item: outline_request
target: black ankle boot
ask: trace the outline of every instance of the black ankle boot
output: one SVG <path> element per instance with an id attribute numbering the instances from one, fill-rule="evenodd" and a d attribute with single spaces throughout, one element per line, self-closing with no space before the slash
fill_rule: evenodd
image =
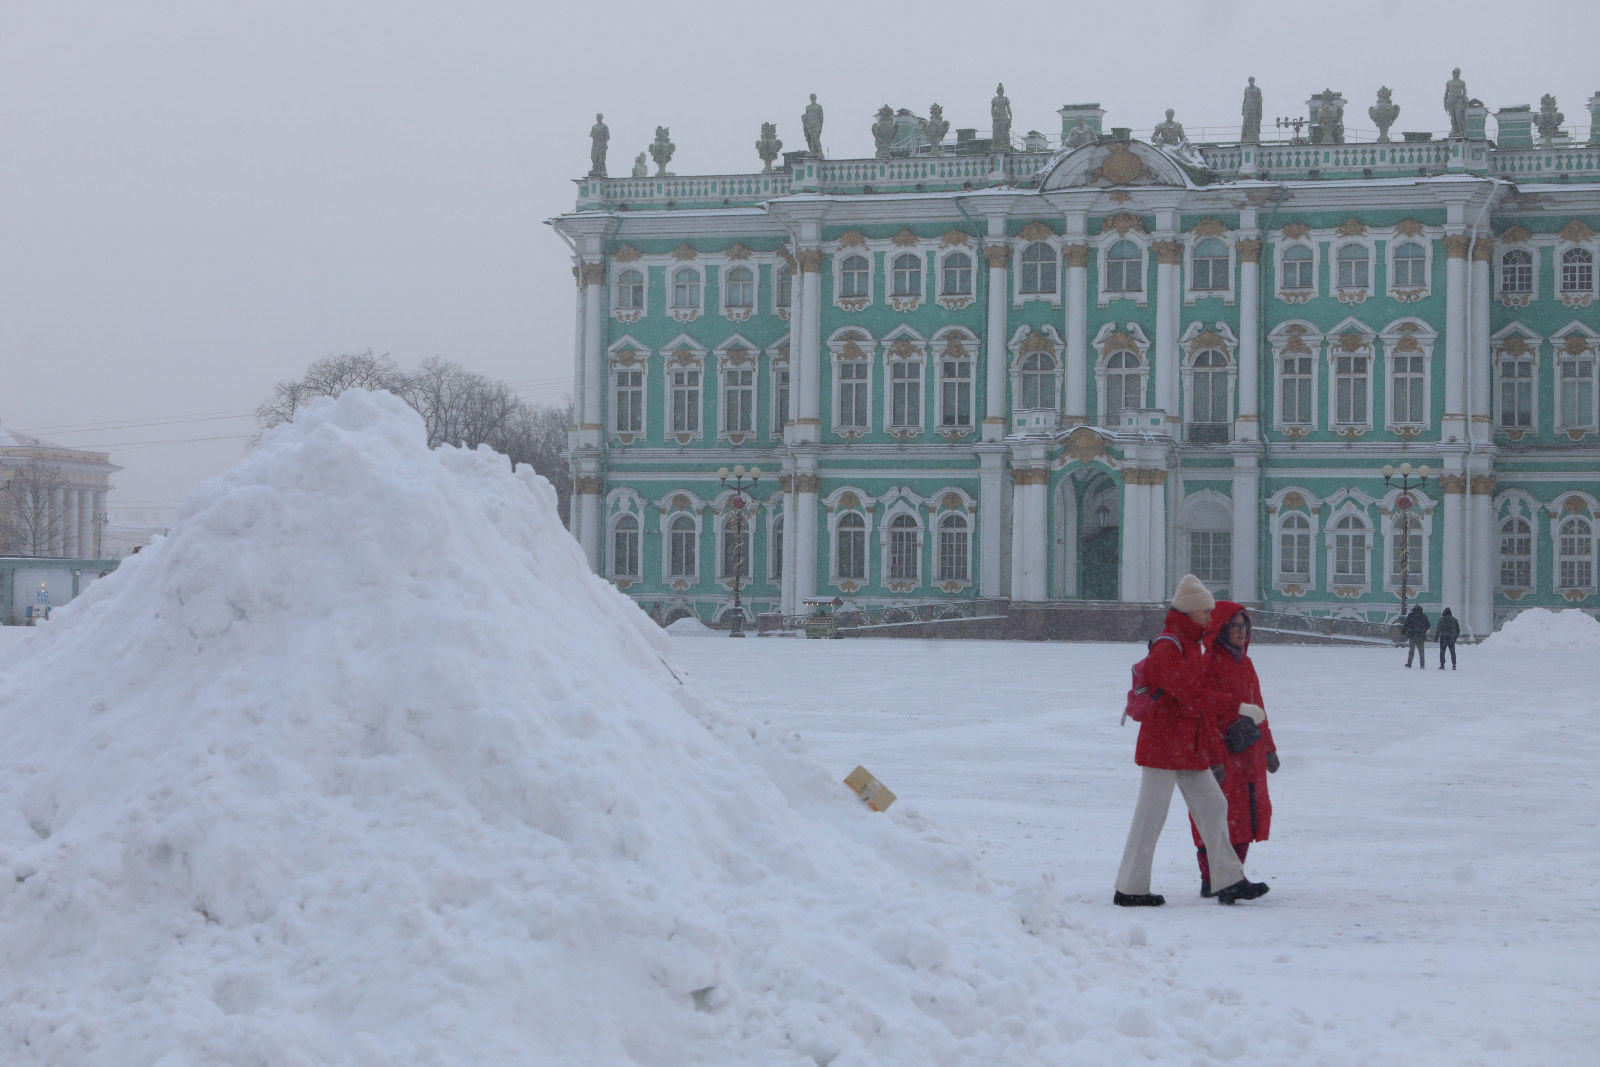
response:
<path id="1" fill-rule="evenodd" d="M 1231 905 L 1241 900 L 1252 900 L 1264 895 L 1270 890 L 1267 884 L 1251 882 L 1246 879 L 1242 880 L 1219 890 L 1215 894 L 1215 898 L 1220 904 Z"/>
<path id="2" fill-rule="evenodd" d="M 1116 890 L 1114 894 L 1114 904 L 1118 906 L 1131 907 L 1151 907 L 1164 905 L 1164 896 L 1157 894 L 1126 894 Z"/>
<path id="3" fill-rule="evenodd" d="M 1212 898 L 1214 895 L 1211 888 L 1210 883 L 1208 878 L 1203 878 L 1201 883 L 1200 894 L 1201 898 Z"/>

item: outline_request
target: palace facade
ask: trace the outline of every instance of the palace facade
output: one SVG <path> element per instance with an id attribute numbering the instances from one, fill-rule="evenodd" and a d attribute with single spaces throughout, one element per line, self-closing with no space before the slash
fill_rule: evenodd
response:
<path id="1" fill-rule="evenodd" d="M 1403 592 L 1433 613 L 1448 605 L 1478 637 L 1527 605 L 1598 609 L 1596 523 L 1600 516 L 1600 273 L 1600 137 L 1535 136 L 1529 108 L 1502 109 L 1496 141 L 1485 136 L 1487 109 L 1472 101 L 1460 136 L 1351 144 L 1330 133 L 1278 144 L 1151 143 L 1105 127 L 1098 105 L 1062 107 L 1061 148 L 1034 134 L 1014 145 L 973 138 L 880 137 L 879 158 L 839 160 L 798 152 L 765 173 L 689 177 L 657 176 L 579 179 L 577 209 L 551 221 L 573 248 L 577 322 L 572 528 L 594 568 L 660 616 L 726 622 L 737 578 L 742 614 L 802 612 L 805 597 L 838 595 L 873 616 L 895 619 L 970 611 L 973 600 L 1160 602 L 1187 570 L 1225 597 L 1290 613 L 1381 621 L 1394 616 Z M 761 467 L 748 508 L 734 508 L 719 467 Z M 1429 475 L 1386 479 L 1381 468 L 1405 463 Z"/>

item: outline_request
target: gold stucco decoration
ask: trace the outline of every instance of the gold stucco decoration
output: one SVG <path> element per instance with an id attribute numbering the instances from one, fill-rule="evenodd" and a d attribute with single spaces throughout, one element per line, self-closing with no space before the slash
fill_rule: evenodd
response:
<path id="1" fill-rule="evenodd" d="M 1464 259 L 1468 253 L 1469 241 L 1468 236 L 1461 234 L 1447 234 L 1442 239 L 1442 243 L 1449 258 L 1455 258 Z"/>
<path id="2" fill-rule="evenodd" d="M 983 254 L 988 264 L 991 269 L 1003 269 L 1008 266 L 1012 255 L 1012 250 L 1009 246 L 1001 245 L 988 245 L 983 250 Z"/>
<path id="3" fill-rule="evenodd" d="M 1084 462 L 1094 461 L 1105 455 L 1107 451 L 1104 439 L 1100 434 L 1085 426 L 1079 426 L 1070 433 L 1065 443 L 1065 451 L 1073 459 Z"/>
<path id="4" fill-rule="evenodd" d="M 1422 348 L 1417 339 L 1412 333 L 1405 333 L 1394 345 L 1392 351 L 1397 353 L 1414 352 L 1422 351 Z"/>
<path id="5" fill-rule="evenodd" d="M 1024 339 L 1019 347 L 1019 352 L 1022 356 L 1038 352 L 1042 352 L 1053 355 L 1056 347 L 1050 340 L 1048 336 L 1034 329 Z"/>
<path id="6" fill-rule="evenodd" d="M 1057 236 L 1052 228 L 1040 220 L 1031 220 L 1022 227 L 1018 234 L 1019 239 L 1029 242 L 1047 240 Z"/>
<path id="7" fill-rule="evenodd" d="M 617 262 L 624 263 L 629 263 L 638 261 L 642 254 L 639 249 L 631 245 L 621 245 L 612 255 L 612 259 Z"/>
<path id="8" fill-rule="evenodd" d="M 1298 222 L 1292 222 L 1285 225 L 1281 232 L 1284 239 L 1289 240 L 1302 240 L 1308 237 L 1310 232 L 1308 227 L 1304 223 Z"/>
<path id="9" fill-rule="evenodd" d="M 603 480 L 596 476 L 580 476 L 575 481 L 575 488 L 578 495 L 600 495 L 603 491 Z"/>
<path id="10" fill-rule="evenodd" d="M 843 509 L 853 509 L 860 507 L 860 500 L 854 492 L 846 491 L 838 497 L 836 507 Z"/>
<path id="11" fill-rule="evenodd" d="M 1522 226 L 1514 224 L 1497 234 L 1496 239 L 1503 243 L 1513 244 L 1524 243 L 1530 240 L 1533 234 Z"/>
<path id="12" fill-rule="evenodd" d="M 1495 476 L 1489 475 L 1474 475 L 1470 481 L 1470 491 L 1472 495 L 1485 496 L 1492 496 L 1497 486 L 1497 480 Z"/>
<path id="13" fill-rule="evenodd" d="M 1466 491 L 1467 483 L 1465 476 L 1452 474 L 1444 474 L 1439 476 L 1438 483 L 1442 493 L 1454 495 L 1462 494 Z"/>
<path id="14" fill-rule="evenodd" d="M 824 252 L 820 249 L 804 249 L 799 251 L 796 257 L 800 270 L 804 273 L 817 273 L 821 271 L 825 256 Z"/>
<path id="15" fill-rule="evenodd" d="M 606 269 L 604 263 L 584 263 L 582 270 L 582 283 L 587 286 L 597 286 L 604 285 L 606 276 Z"/>
<path id="16" fill-rule="evenodd" d="M 1354 353 L 1362 351 L 1369 347 L 1370 342 L 1367 337 L 1359 333 L 1352 331 L 1340 335 L 1338 339 L 1338 346 L 1341 352 Z"/>
<path id="17" fill-rule="evenodd" d="M 950 336 L 940 354 L 942 358 L 956 359 L 967 358 L 969 353 L 965 345 L 960 337 Z"/>
<path id="18" fill-rule="evenodd" d="M 944 233 L 940 240 L 942 247 L 968 246 L 971 240 L 969 235 L 959 230 L 952 228 Z"/>
<path id="19" fill-rule="evenodd" d="M 960 496 L 956 493 L 952 491 L 945 494 L 940 501 L 940 506 L 947 510 L 956 510 L 963 509 L 964 505 Z"/>
<path id="20" fill-rule="evenodd" d="M 671 255 L 673 259 L 682 261 L 693 260 L 697 258 L 698 254 L 697 250 L 685 241 L 672 251 Z"/>
<path id="21" fill-rule="evenodd" d="M 1584 243 L 1593 240 L 1597 232 L 1581 219 L 1573 219 L 1559 233 L 1559 237 L 1564 241 L 1574 243 Z"/>
<path id="22" fill-rule="evenodd" d="M 1190 341 L 1187 351 L 1192 358 L 1197 352 L 1209 349 L 1214 349 L 1225 352 L 1228 347 L 1226 340 L 1219 334 L 1210 330 L 1202 330 Z"/>
<path id="23" fill-rule="evenodd" d="M 689 496 L 682 493 L 677 493 L 669 500 L 669 507 L 673 510 L 690 510 L 692 507 L 692 502 Z"/>
<path id="24" fill-rule="evenodd" d="M 1591 344 L 1585 336 L 1577 332 L 1572 332 L 1565 337 L 1562 343 L 1563 351 L 1570 355 L 1579 355 L 1589 351 Z"/>
<path id="25" fill-rule="evenodd" d="M 1122 185 L 1131 184 L 1151 174 L 1128 145 L 1121 142 L 1113 142 L 1109 147 L 1108 154 L 1099 167 L 1089 173 L 1088 178 L 1090 182 L 1103 182 L 1113 185 Z"/>
<path id="26" fill-rule="evenodd" d="M 738 261 L 746 260 L 750 258 L 752 254 L 752 250 L 740 242 L 737 242 L 725 251 L 725 255 L 729 260 Z"/>
<path id="27" fill-rule="evenodd" d="M 1124 350 L 1138 352 L 1138 346 L 1133 337 L 1123 330 L 1115 330 L 1108 336 L 1101 349 L 1101 353 L 1103 357 L 1114 351 Z"/>
<path id="28" fill-rule="evenodd" d="M 1118 234 L 1124 236 L 1131 231 L 1142 233 L 1146 232 L 1142 218 L 1132 214 L 1120 212 L 1105 218 L 1102 223 L 1100 232 L 1105 233 L 1115 230 Z"/>
<path id="29" fill-rule="evenodd" d="M 1585 501 L 1579 496 L 1574 494 L 1566 497 L 1562 505 L 1561 511 L 1566 514 L 1579 514 L 1587 511 L 1587 507 Z"/>
<path id="30" fill-rule="evenodd" d="M 840 248 L 864 248 L 868 245 L 863 234 L 854 229 L 849 229 L 840 234 L 838 238 L 838 244 Z"/>
<path id="31" fill-rule="evenodd" d="M 1086 268 L 1090 254 L 1090 246 L 1083 244 L 1065 245 L 1062 249 L 1063 260 L 1068 268 Z"/>
<path id="32" fill-rule="evenodd" d="M 1140 486 L 1160 486 L 1165 484 L 1167 477 L 1167 472 L 1163 469 L 1131 468 L 1125 468 L 1122 472 L 1125 484 Z"/>
<path id="33" fill-rule="evenodd" d="M 752 362 L 750 350 L 735 345 L 725 350 L 722 355 L 722 362 L 727 366 L 741 366 Z"/>
<path id="34" fill-rule="evenodd" d="M 1262 247 L 1262 240 L 1253 238 L 1246 238 L 1236 242 L 1236 247 L 1241 263 L 1259 263 Z"/>
<path id="35" fill-rule="evenodd" d="M 1156 241 L 1152 246 L 1159 264 L 1175 265 L 1181 263 L 1183 248 L 1182 243 L 1175 241 Z"/>
<path id="36" fill-rule="evenodd" d="M 1189 231 L 1198 237 L 1224 236 L 1229 232 L 1227 227 L 1220 221 L 1210 216 L 1199 221 Z"/>
<path id="37" fill-rule="evenodd" d="M 686 348 L 680 348 L 673 353 L 669 358 L 668 363 L 678 365 L 691 365 L 697 362 L 697 358 L 693 350 Z"/>
<path id="38" fill-rule="evenodd" d="M 1501 348 L 1503 352 L 1514 357 L 1520 357 L 1528 354 L 1531 350 L 1525 339 L 1517 335 L 1508 336 L 1502 343 Z"/>
<path id="39" fill-rule="evenodd" d="M 1337 236 L 1346 237 L 1365 236 L 1368 228 L 1356 218 L 1350 217 L 1335 230 Z"/>
<path id="40" fill-rule="evenodd" d="M 1048 481 L 1049 470 L 1041 468 L 1036 469 L 1013 469 L 1010 475 L 1015 486 L 1045 485 Z"/>
<path id="41" fill-rule="evenodd" d="M 908 338 L 902 337 L 892 342 L 888 351 L 890 358 L 902 360 L 912 359 L 920 356 L 920 348 Z"/>
<path id="42" fill-rule="evenodd" d="M 1487 238 L 1479 238 L 1472 247 L 1472 261 L 1487 263 L 1492 262 L 1494 253 L 1494 240 Z"/>
<path id="43" fill-rule="evenodd" d="M 1291 492 L 1285 495 L 1282 501 L 1282 508 L 1289 510 L 1300 510 L 1306 507 L 1306 499 L 1298 492 Z"/>
<path id="44" fill-rule="evenodd" d="M 783 262 L 793 271 L 798 270 L 798 264 L 786 241 L 777 248 L 776 253 Z"/>
<path id="45" fill-rule="evenodd" d="M 1401 221 L 1395 225 L 1395 232 L 1397 236 L 1416 237 L 1421 236 L 1424 230 L 1423 224 L 1414 219 L 1408 218 Z"/>
<path id="46" fill-rule="evenodd" d="M 795 492 L 815 494 L 820 491 L 821 480 L 819 476 L 813 475 L 796 475 L 794 481 Z"/>
<path id="47" fill-rule="evenodd" d="M 838 359 L 857 361 L 866 360 L 869 355 L 859 346 L 854 339 L 845 341 L 838 354 Z"/>
<path id="48" fill-rule="evenodd" d="M 918 244 L 919 239 L 910 229 L 902 227 L 902 230 L 895 234 L 891 239 L 892 244 L 902 247 L 913 247 Z"/>

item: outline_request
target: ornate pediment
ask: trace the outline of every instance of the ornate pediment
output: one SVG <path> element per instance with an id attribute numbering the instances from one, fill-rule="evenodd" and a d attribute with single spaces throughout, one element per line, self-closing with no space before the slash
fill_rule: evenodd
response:
<path id="1" fill-rule="evenodd" d="M 863 234 L 856 230 L 850 228 L 839 235 L 838 244 L 841 249 L 856 247 L 865 248 L 867 243 Z"/>
<path id="2" fill-rule="evenodd" d="M 1560 238 L 1564 241 L 1575 243 L 1584 243 L 1592 240 L 1595 236 L 1595 231 L 1581 219 L 1574 219 L 1565 226 L 1559 233 Z"/>
<path id="3" fill-rule="evenodd" d="M 1144 142 L 1111 140 L 1064 151 L 1047 167 L 1041 183 L 1041 190 L 1088 187 L 1108 188 L 1145 185 L 1187 187 L 1194 184 L 1205 184 L 1213 179 L 1210 172 L 1201 167 L 1190 167 L 1198 180 L 1192 180 L 1183 167 L 1169 155 Z"/>
<path id="4" fill-rule="evenodd" d="M 1496 235 L 1496 240 L 1509 244 L 1525 243 L 1531 239 L 1533 234 L 1522 226 L 1513 224 Z"/>
<path id="5" fill-rule="evenodd" d="M 941 247 L 963 246 L 969 245 L 971 239 L 969 235 L 959 230 L 953 228 L 941 236 Z"/>
<path id="6" fill-rule="evenodd" d="M 678 260 L 685 261 L 697 259 L 698 251 L 686 242 L 682 242 L 678 247 L 674 249 L 671 253 L 672 258 Z"/>
<path id="7" fill-rule="evenodd" d="M 1054 230 L 1046 224 L 1038 220 L 1031 220 L 1017 233 L 1020 239 L 1028 242 L 1047 240 L 1056 236 Z"/>
<path id="8" fill-rule="evenodd" d="M 890 240 L 894 245 L 904 247 L 913 247 L 917 245 L 919 240 L 915 234 L 908 228 L 902 228 L 902 230 L 895 234 Z"/>
<path id="9" fill-rule="evenodd" d="M 1101 233 L 1106 233 L 1114 230 L 1120 235 L 1125 236 L 1130 230 L 1142 233 L 1146 232 L 1142 217 L 1126 213 L 1118 213 L 1104 218 L 1101 228 Z"/>
<path id="10" fill-rule="evenodd" d="M 1217 219 L 1208 217 L 1198 222 L 1189 231 L 1198 237 L 1205 237 L 1222 236 L 1228 233 L 1228 228 Z"/>

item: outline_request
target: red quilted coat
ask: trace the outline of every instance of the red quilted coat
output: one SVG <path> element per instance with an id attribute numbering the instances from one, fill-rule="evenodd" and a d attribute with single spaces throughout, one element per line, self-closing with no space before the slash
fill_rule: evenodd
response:
<path id="1" fill-rule="evenodd" d="M 1269 723 L 1265 717 L 1260 725 L 1261 738 L 1241 753 L 1230 753 L 1223 744 L 1226 772 L 1222 788 L 1228 802 L 1230 842 L 1235 844 L 1268 840 L 1272 810 L 1267 783 L 1266 754 L 1277 751 Z M 1265 707 L 1257 674 L 1248 653 L 1249 635 L 1247 631 L 1243 649 L 1233 649 L 1220 639 L 1220 632 L 1236 614 L 1244 613 L 1247 626 L 1250 622 L 1248 612 L 1240 604 L 1218 600 L 1206 631 L 1207 651 L 1206 658 L 1208 684 L 1227 695 L 1231 708 L 1245 702 Z M 1191 819 L 1191 826 L 1197 848 L 1204 845 Z M 1223 715 L 1221 725 L 1224 729 L 1235 716 Z"/>
<path id="2" fill-rule="evenodd" d="M 1238 700 L 1229 701 L 1211 689 L 1206 681 L 1205 658 L 1200 644 L 1201 627 L 1182 612 L 1169 609 L 1162 632 L 1176 636 L 1183 646 L 1181 651 L 1169 641 L 1157 640 L 1151 649 L 1145 676 L 1148 682 L 1162 691 L 1154 709 L 1141 723 L 1134 760 L 1138 766 L 1172 770 L 1202 770 L 1221 762 L 1226 749 L 1220 739 L 1219 719 L 1237 709 Z"/>

